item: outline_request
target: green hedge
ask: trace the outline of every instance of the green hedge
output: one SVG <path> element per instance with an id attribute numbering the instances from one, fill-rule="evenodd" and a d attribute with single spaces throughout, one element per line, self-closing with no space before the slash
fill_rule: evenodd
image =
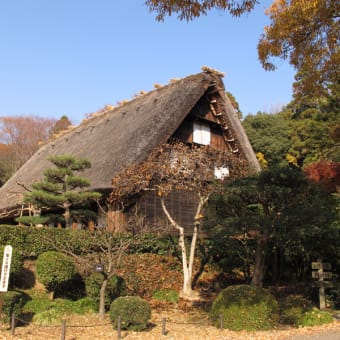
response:
<path id="1" fill-rule="evenodd" d="M 99 232 L 96 237 L 96 242 L 93 241 L 94 233 L 86 230 L 63 229 L 53 228 L 41 228 L 21 226 L 16 226 L 0 225 L 0 245 L 10 244 L 14 248 L 20 249 L 23 257 L 36 257 L 45 252 L 54 250 L 57 243 L 61 248 L 64 246 L 69 249 L 70 244 L 73 252 L 80 255 L 91 253 L 100 249 L 101 240 L 101 236 Z M 131 253 L 152 253 L 162 255 L 169 254 L 169 249 L 174 252 L 173 245 L 168 237 L 146 234 L 141 236 L 136 236 L 136 241 L 132 242 L 128 250 Z M 118 241 L 122 238 L 131 238 L 135 236 L 126 234 L 122 235 L 114 235 Z"/>

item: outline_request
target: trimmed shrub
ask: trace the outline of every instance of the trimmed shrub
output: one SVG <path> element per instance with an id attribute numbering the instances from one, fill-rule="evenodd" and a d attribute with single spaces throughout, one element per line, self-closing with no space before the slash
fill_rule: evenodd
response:
<path id="1" fill-rule="evenodd" d="M 17 317 L 22 313 L 22 310 L 23 306 L 27 299 L 26 295 L 20 292 L 14 291 L 9 291 L 4 294 L 3 306 L 2 309 L 1 317 L 1 321 L 6 323 L 10 321 L 12 313 Z"/>
<path id="2" fill-rule="evenodd" d="M 36 272 L 38 280 L 43 284 L 44 284 L 49 291 L 55 291 L 61 284 L 66 282 L 72 279 L 75 274 L 75 268 L 74 263 L 72 259 L 58 252 L 54 251 L 50 251 L 42 254 L 38 257 L 36 264 Z"/>
<path id="3" fill-rule="evenodd" d="M 306 312 L 312 309 L 312 305 L 311 302 L 301 296 L 291 295 L 280 301 L 280 322 L 284 324 L 290 324 L 297 325 L 298 321 L 303 315 Z"/>
<path id="4" fill-rule="evenodd" d="M 321 311 L 317 308 L 313 308 L 313 309 L 304 313 L 297 322 L 297 326 L 300 327 L 316 326 L 325 324 L 333 322 L 333 318 L 331 314 L 329 312 L 325 311 Z"/>
<path id="5" fill-rule="evenodd" d="M 121 328 L 127 330 L 132 330 L 139 331 L 147 328 L 148 322 L 151 318 L 151 309 L 149 304 L 144 300 L 138 297 L 132 296 L 128 296 L 124 297 L 120 297 L 114 300 L 111 305 L 110 310 L 110 320 L 116 329 L 119 316 L 121 320 Z"/>
<path id="6" fill-rule="evenodd" d="M 108 310 L 112 301 L 126 292 L 126 284 L 124 280 L 121 276 L 115 275 L 109 279 L 107 289 L 106 288 L 105 305 L 106 309 Z M 85 281 L 86 291 L 87 296 L 91 298 L 99 307 L 100 293 L 101 286 L 104 280 L 104 276 L 101 272 L 96 272 L 87 277 Z"/>
<path id="7" fill-rule="evenodd" d="M 169 289 L 164 289 L 166 290 L 162 290 L 156 291 L 153 295 L 153 299 L 163 302 L 168 302 L 177 303 L 179 300 L 179 294 L 177 291 Z"/>
<path id="8" fill-rule="evenodd" d="M 245 285 L 237 285 L 235 286 L 231 286 L 221 291 L 213 302 L 211 310 L 211 317 L 215 326 L 220 328 L 220 317 L 222 314 L 223 320 L 223 327 L 232 330 L 246 330 L 250 331 L 271 329 L 275 327 L 278 321 L 278 304 L 276 300 L 272 295 L 261 288 Z"/>

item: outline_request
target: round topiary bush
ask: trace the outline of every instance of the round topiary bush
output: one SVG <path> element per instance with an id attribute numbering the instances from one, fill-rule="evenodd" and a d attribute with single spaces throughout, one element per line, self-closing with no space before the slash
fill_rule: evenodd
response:
<path id="1" fill-rule="evenodd" d="M 312 305 L 311 302 L 301 296 L 295 295 L 289 295 L 280 301 L 279 306 L 280 304 L 280 322 L 284 324 L 290 324 L 297 325 L 298 321 L 303 315 L 306 312 L 312 309 Z"/>
<path id="2" fill-rule="evenodd" d="M 300 327 L 316 326 L 325 324 L 333 322 L 333 318 L 331 314 L 330 313 L 326 311 L 322 311 L 316 308 L 313 308 L 313 309 L 306 312 L 301 316 L 297 322 L 297 326 Z"/>
<path id="3" fill-rule="evenodd" d="M 74 263 L 72 259 L 58 252 L 54 251 L 49 251 L 40 255 L 37 260 L 36 265 L 36 272 L 38 280 L 50 291 L 54 291 L 63 283 L 68 281 L 72 279 L 75 274 L 75 268 Z"/>
<path id="4" fill-rule="evenodd" d="M 211 317 L 215 326 L 220 328 L 220 318 L 222 315 L 223 327 L 232 330 L 246 330 L 250 331 L 259 330 L 266 330 L 274 328 L 278 321 L 278 304 L 276 300 L 272 295 L 261 288 L 245 285 L 237 285 L 235 286 L 231 286 L 221 291 L 213 302 L 211 310 Z"/>
<path id="5" fill-rule="evenodd" d="M 108 285 L 106 291 L 105 302 L 105 306 L 107 310 L 109 309 L 112 301 L 126 292 L 126 284 L 124 279 L 121 276 L 115 275 L 108 280 Z M 101 286 L 104 280 L 104 276 L 101 272 L 97 272 L 92 274 L 86 278 L 85 283 L 86 292 L 87 296 L 97 303 L 99 307 L 100 293 Z"/>
<path id="6" fill-rule="evenodd" d="M 145 329 L 147 326 L 148 322 L 151 318 L 151 309 L 149 304 L 144 300 L 138 297 L 131 296 L 121 297 L 114 300 L 111 305 L 110 310 L 110 319 L 116 329 L 119 316 L 120 317 L 121 323 L 121 328 L 127 330 L 132 330 L 139 331 Z"/>

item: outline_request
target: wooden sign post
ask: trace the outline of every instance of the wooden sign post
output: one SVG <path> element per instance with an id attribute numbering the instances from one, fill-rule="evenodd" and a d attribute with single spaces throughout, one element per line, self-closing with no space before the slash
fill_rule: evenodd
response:
<path id="1" fill-rule="evenodd" d="M 1 317 L 3 302 L 3 295 L 8 289 L 9 278 L 10 274 L 10 270 L 12 255 L 12 246 L 8 245 L 6 245 L 4 249 L 3 259 L 2 264 L 2 269 L 0 279 L 0 315 Z"/>
<path id="2" fill-rule="evenodd" d="M 332 282 L 326 281 L 324 280 L 330 280 L 332 279 L 331 264 L 329 263 L 323 263 L 321 259 L 317 259 L 319 260 L 316 262 L 312 262 L 312 278 L 317 279 L 319 280 L 315 282 L 312 285 L 319 288 L 319 303 L 320 309 L 325 309 L 326 307 L 325 292 L 325 288 L 331 287 L 333 286 Z"/>

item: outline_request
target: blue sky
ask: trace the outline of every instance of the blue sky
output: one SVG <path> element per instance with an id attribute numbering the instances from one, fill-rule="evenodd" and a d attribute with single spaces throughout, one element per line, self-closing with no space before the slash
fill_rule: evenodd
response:
<path id="1" fill-rule="evenodd" d="M 175 17 L 167 18 L 162 24 L 155 20 L 155 13 L 150 13 L 142 0 L 1 0 L 0 5 L 0 116 L 17 115 L 35 115 L 58 118 L 66 114 L 74 124 L 79 124 L 86 114 L 97 111 L 107 104 L 115 104 L 119 101 L 132 98 L 137 92 L 153 90 L 154 84 L 167 84 L 169 80 L 200 72 L 203 64 L 227 74 L 224 79 L 226 89 L 235 96 L 244 115 L 261 111 L 275 111 L 291 100 L 294 71 L 287 62 L 279 61 L 277 72 L 265 72 L 258 61 L 256 46 L 264 26 L 269 23 L 263 11 L 272 1 L 262 1 L 255 11 L 241 18 L 232 18 L 226 13 L 215 11 L 191 22 L 181 22 Z"/>

